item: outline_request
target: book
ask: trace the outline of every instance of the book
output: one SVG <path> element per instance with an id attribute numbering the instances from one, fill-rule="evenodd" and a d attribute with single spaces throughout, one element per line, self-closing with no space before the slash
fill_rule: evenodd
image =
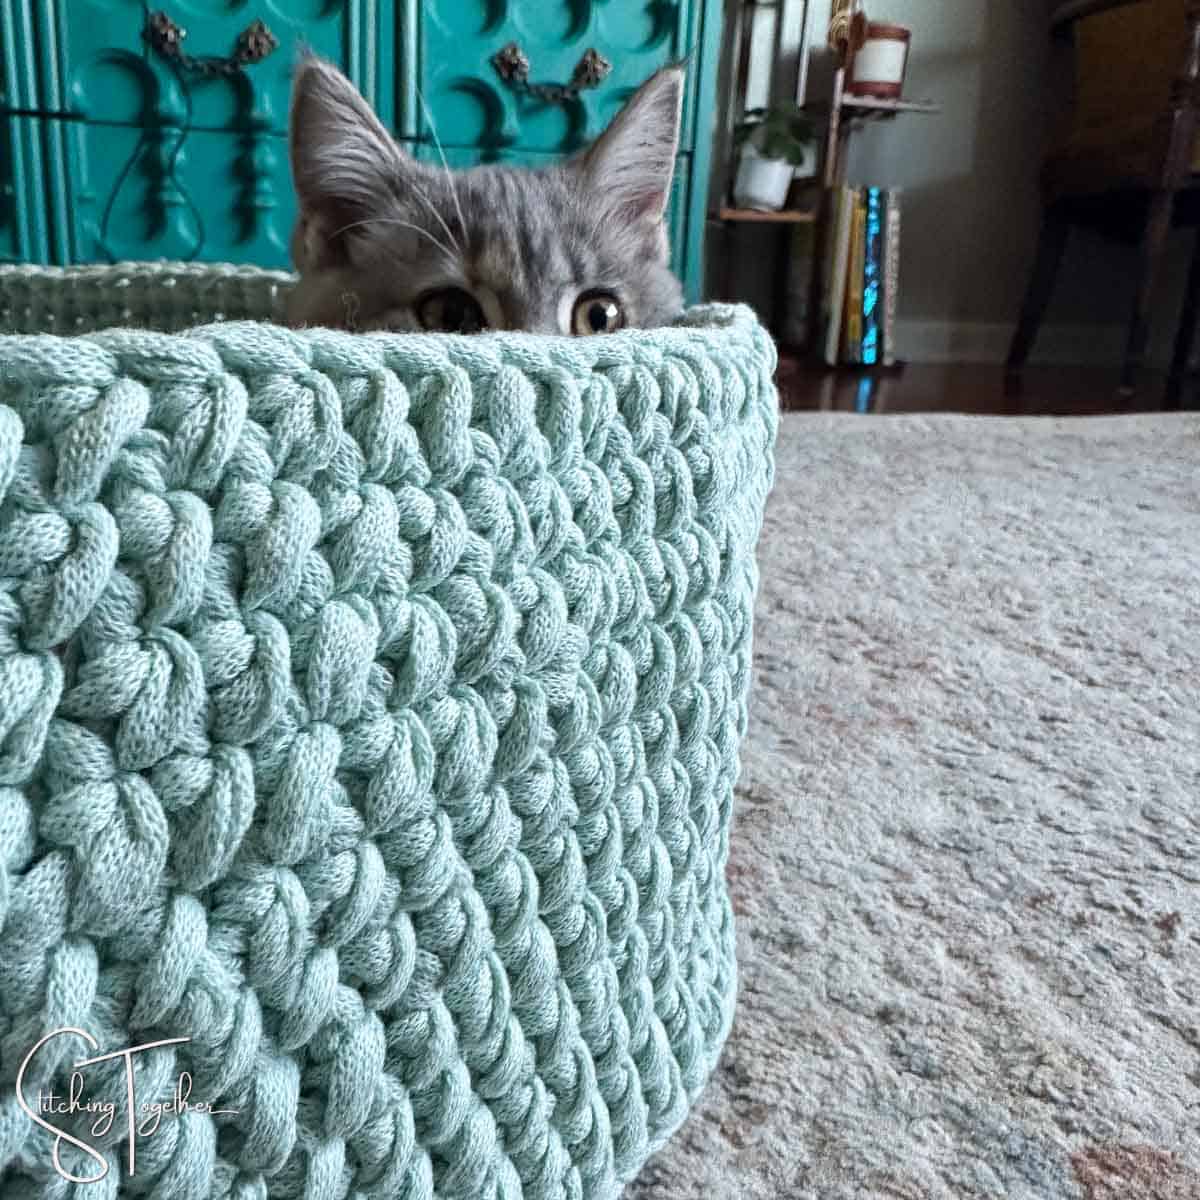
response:
<path id="1" fill-rule="evenodd" d="M 844 184 L 833 190 L 829 199 L 832 222 L 832 229 L 828 249 L 825 319 L 825 363 L 830 366 L 838 365 L 840 351 L 850 239 L 853 222 L 853 190 Z"/>
<path id="2" fill-rule="evenodd" d="M 883 241 L 883 192 L 877 187 L 864 188 L 864 256 L 861 321 L 861 364 L 868 366 L 878 365 L 881 357 L 881 284 Z"/>
<path id="3" fill-rule="evenodd" d="M 899 285 L 901 222 L 901 194 L 898 188 L 887 191 L 884 238 L 883 271 L 883 309 L 882 364 L 891 367 L 896 362 L 895 339 Z"/>
<path id="4" fill-rule="evenodd" d="M 855 189 L 853 204 L 853 222 L 847 274 L 845 304 L 845 328 L 842 361 L 851 365 L 859 365 L 862 360 L 862 309 L 866 230 L 866 208 L 864 193 Z"/>
<path id="5" fill-rule="evenodd" d="M 838 186 L 830 189 L 826 197 L 827 213 L 827 231 L 823 245 L 821 329 L 820 333 L 825 360 L 829 363 L 831 355 L 836 356 L 839 328 L 833 317 L 838 300 L 838 263 L 845 257 L 846 219 L 844 200 L 845 188 Z"/>
<path id="6" fill-rule="evenodd" d="M 834 259 L 840 215 L 841 187 L 831 187 L 826 190 L 821 203 L 821 221 L 825 236 L 822 243 L 820 317 L 822 323 L 821 334 L 823 339 L 826 332 L 825 324 L 829 313 L 833 270 L 832 265 Z"/>

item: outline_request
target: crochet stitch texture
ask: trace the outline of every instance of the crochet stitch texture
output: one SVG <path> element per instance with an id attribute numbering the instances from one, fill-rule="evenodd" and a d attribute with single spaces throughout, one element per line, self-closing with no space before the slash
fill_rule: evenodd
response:
<path id="1" fill-rule="evenodd" d="M 198 313 L 270 317 L 281 283 L 264 272 L 160 267 L 0 273 L 0 322 L 80 336 L 0 336 L 0 1196 L 343 1199 L 612 1198 L 679 1124 L 711 1071 L 733 1017 L 735 936 L 723 874 L 750 672 L 755 546 L 771 476 L 776 420 L 773 343 L 744 308 L 697 308 L 675 328 L 588 339 L 358 335 L 232 320 L 174 333 L 131 328 L 87 332 L 111 321 L 182 329 Z M 131 1179 L 122 1108 L 106 1135 L 85 1134 L 111 1168 L 101 1182 L 73 1188 L 51 1165 L 54 1138 L 16 1103 L 16 1071 L 41 1036 L 67 1026 L 88 1031 L 100 1048 L 59 1037 L 32 1058 L 22 1091 L 62 1093 L 77 1059 L 168 1037 L 191 1040 L 136 1056 L 137 1100 L 166 1099 L 186 1070 L 194 1097 L 237 1115 L 187 1111 L 139 1140 Z M 123 1065 L 88 1067 L 87 1094 L 122 1100 Z M 63 1166 L 91 1176 L 97 1164 L 62 1144 Z"/>

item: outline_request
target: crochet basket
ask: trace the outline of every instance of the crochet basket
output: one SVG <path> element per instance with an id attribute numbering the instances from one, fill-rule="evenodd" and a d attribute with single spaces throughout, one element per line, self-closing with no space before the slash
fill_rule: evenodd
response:
<path id="1" fill-rule="evenodd" d="M 773 344 L 745 308 L 701 307 L 672 328 L 587 339 L 296 332 L 274 324 L 289 277 L 246 269 L 137 264 L 126 267 L 0 270 L 0 979 L 0 1195 L 103 1199 L 116 1196 L 584 1200 L 614 1196 L 679 1124 L 713 1068 L 733 1015 L 734 934 L 724 872 L 750 670 L 755 547 L 770 481 L 777 416 Z M 109 1129 L 91 1113 L 44 1108 L 82 1060 L 166 1039 L 188 1039 L 81 1068 L 82 1099 L 116 1103 Z M 138 1109 L 190 1092 L 129 1144 L 127 1081 Z"/>

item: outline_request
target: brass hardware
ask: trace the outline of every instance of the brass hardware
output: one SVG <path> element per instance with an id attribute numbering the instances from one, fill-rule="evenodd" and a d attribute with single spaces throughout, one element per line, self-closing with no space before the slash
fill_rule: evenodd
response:
<path id="1" fill-rule="evenodd" d="M 504 82 L 522 84 L 528 81 L 530 66 L 529 60 L 516 42 L 508 44 L 495 54 L 491 60 L 496 71 Z"/>
<path id="2" fill-rule="evenodd" d="M 208 78 L 234 75 L 245 68 L 263 60 L 278 48 L 278 39 L 261 19 L 257 19 L 239 34 L 233 53 L 227 56 L 193 56 L 184 52 L 183 44 L 188 32 L 172 20 L 165 12 L 157 11 L 148 14 L 142 37 L 156 53 L 189 74 Z"/>
<path id="3" fill-rule="evenodd" d="M 530 61 L 519 45 L 514 42 L 505 46 L 492 57 L 491 62 L 498 76 L 513 89 L 548 103 L 562 103 L 576 98 L 582 91 L 597 88 L 612 71 L 612 64 L 593 48 L 587 50 L 574 69 L 570 82 L 566 84 L 535 84 L 529 82 Z"/>

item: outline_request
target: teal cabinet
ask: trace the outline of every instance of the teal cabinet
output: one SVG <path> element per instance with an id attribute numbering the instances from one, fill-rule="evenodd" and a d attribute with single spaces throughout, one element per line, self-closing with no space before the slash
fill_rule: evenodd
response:
<path id="1" fill-rule="evenodd" d="M 693 301 L 700 296 L 713 98 L 720 31 L 721 0 L 154 0 L 0 0 L 0 260 L 67 263 L 135 258 L 249 262 L 284 268 L 295 207 L 288 172 L 286 130 L 291 65 L 304 45 L 339 63 L 392 130 L 421 156 L 436 159 L 438 140 L 455 166 L 487 162 L 548 163 L 596 137 L 638 84 L 663 63 L 687 59 L 688 78 L 679 161 L 670 211 L 673 263 Z M 599 85 L 553 103 L 538 99 L 502 78 L 492 59 L 514 42 L 528 59 L 532 83 L 566 83 L 589 49 L 607 60 L 612 69 Z M 165 56 L 145 37 L 147 10 L 159 7 L 180 52 L 209 62 L 206 72 Z M 254 37 L 252 60 L 231 71 L 219 63 Z"/>

